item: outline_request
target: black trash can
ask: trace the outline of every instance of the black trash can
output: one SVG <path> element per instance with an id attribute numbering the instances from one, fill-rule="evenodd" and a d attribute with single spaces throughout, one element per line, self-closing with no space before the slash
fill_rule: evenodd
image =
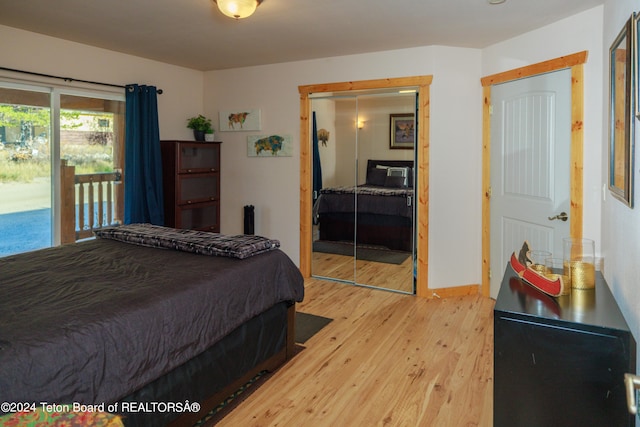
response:
<path id="1" fill-rule="evenodd" d="M 245 205 L 244 208 L 244 234 L 251 235 L 255 234 L 255 230 L 254 226 L 255 222 L 254 211 L 254 205 Z"/>

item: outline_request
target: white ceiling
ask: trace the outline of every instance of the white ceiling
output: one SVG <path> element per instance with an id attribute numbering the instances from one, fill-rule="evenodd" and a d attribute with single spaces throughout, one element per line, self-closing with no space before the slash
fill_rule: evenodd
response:
<path id="1" fill-rule="evenodd" d="M 489 5 L 487 0 L 264 0 L 252 17 L 237 21 L 221 15 L 212 0 L 0 0 L 0 24 L 203 71 L 406 48 L 420 46 L 437 45 L 482 48 L 602 4 L 606 0 L 508 0 L 502 5 Z"/>

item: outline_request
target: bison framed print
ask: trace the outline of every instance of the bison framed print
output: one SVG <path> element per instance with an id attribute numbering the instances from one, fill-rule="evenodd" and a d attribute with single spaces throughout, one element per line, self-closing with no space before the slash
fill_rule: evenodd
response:
<path id="1" fill-rule="evenodd" d="M 219 111 L 219 131 L 257 131 L 261 130 L 261 116 L 260 109 L 236 109 L 238 110 Z"/>
<path id="2" fill-rule="evenodd" d="M 288 157 L 292 156 L 292 147 L 291 136 L 287 135 L 282 135 L 274 134 L 272 135 L 255 135 L 247 137 L 247 155 L 250 157 Z"/>

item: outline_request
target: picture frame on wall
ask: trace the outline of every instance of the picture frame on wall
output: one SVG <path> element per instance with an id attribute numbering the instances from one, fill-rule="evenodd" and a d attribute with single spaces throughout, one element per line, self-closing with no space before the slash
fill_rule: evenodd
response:
<path id="1" fill-rule="evenodd" d="M 237 109 L 235 110 L 225 110 L 219 112 L 219 127 L 220 131 L 257 131 L 261 130 L 261 113 L 260 109 Z"/>
<path id="2" fill-rule="evenodd" d="M 612 195 L 630 207 L 633 207 L 633 169 L 634 133 L 636 110 L 636 98 L 637 76 L 633 75 L 637 67 L 633 63 L 637 57 L 637 44 L 636 17 L 634 13 L 626 23 L 610 47 L 610 92 L 609 115 L 609 167 L 608 186 Z"/>
<path id="3" fill-rule="evenodd" d="M 640 13 L 634 12 L 631 19 L 632 21 L 632 40 L 634 45 L 632 48 L 632 58 L 634 70 L 633 73 L 633 80 L 635 111 L 636 118 L 640 119 L 640 46 Z"/>
<path id="4" fill-rule="evenodd" d="M 415 141 L 415 115 L 412 113 L 404 113 L 402 114 L 390 114 L 390 149 L 413 149 Z"/>
<path id="5" fill-rule="evenodd" d="M 251 135 L 247 137 L 247 157 L 291 157 L 293 153 L 292 139 L 290 135 L 273 134 L 271 135 Z"/>

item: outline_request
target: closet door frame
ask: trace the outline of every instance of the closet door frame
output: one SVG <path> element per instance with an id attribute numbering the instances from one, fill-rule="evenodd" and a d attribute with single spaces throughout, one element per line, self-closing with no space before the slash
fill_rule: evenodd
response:
<path id="1" fill-rule="evenodd" d="M 312 165 L 310 129 L 310 95 L 318 93 L 355 91 L 377 89 L 394 89 L 415 88 L 418 92 L 419 109 L 418 107 L 417 164 L 417 191 L 416 196 L 417 206 L 416 277 L 416 295 L 420 297 L 432 298 L 434 293 L 428 288 L 428 229 L 429 207 L 429 91 L 433 76 L 420 76 L 308 85 L 299 86 L 300 102 L 300 257 L 300 271 L 305 278 L 311 277 L 312 242 L 312 184 L 311 179 Z"/>

